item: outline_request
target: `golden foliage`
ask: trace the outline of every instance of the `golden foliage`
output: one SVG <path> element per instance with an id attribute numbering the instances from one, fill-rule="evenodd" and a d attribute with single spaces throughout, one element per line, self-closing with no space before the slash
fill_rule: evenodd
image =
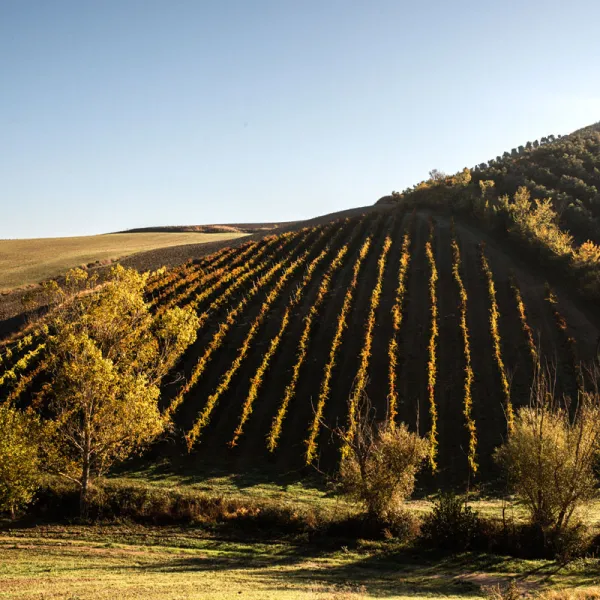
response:
<path id="1" fill-rule="evenodd" d="M 19 374 L 24 372 L 30 363 L 42 353 L 45 349 L 45 344 L 41 343 L 34 349 L 27 353 L 16 362 L 11 369 L 7 369 L 0 377 L 0 386 L 1 386 L 10 380 L 16 381 Z"/>
<path id="2" fill-rule="evenodd" d="M 157 312 L 162 312 L 175 303 L 181 304 L 197 310 L 202 303 L 220 289 L 225 288 L 213 301 L 208 310 L 203 312 L 200 317 L 200 328 L 205 324 L 210 310 L 214 311 L 227 302 L 234 293 L 255 275 L 269 266 L 268 260 L 259 261 L 277 245 L 276 253 L 299 236 L 302 232 L 294 232 L 270 239 L 262 248 L 254 253 L 251 258 L 247 259 L 247 252 L 252 251 L 253 247 L 242 253 L 238 260 L 233 261 L 232 264 L 217 269 L 186 289 L 181 295 L 175 297 L 171 301 L 160 306 Z M 201 292 L 197 293 L 194 298 L 186 303 L 185 302 L 198 288 L 202 288 Z M 206 285 L 215 280 L 212 285 Z"/>
<path id="3" fill-rule="evenodd" d="M 429 435 L 429 464 L 432 471 L 437 471 L 437 457 L 438 441 L 437 437 L 438 431 L 437 427 L 438 415 L 435 397 L 435 393 L 437 374 L 437 342 L 439 335 L 437 296 L 437 288 L 438 274 L 432 245 L 434 229 L 433 223 L 430 223 L 430 234 L 429 239 L 426 243 L 426 254 L 430 268 L 429 290 L 431 319 L 431 329 L 428 350 L 427 381 L 428 381 L 427 387 L 430 421 L 431 421 Z"/>
<path id="4" fill-rule="evenodd" d="M 528 349 L 532 359 L 534 367 L 539 366 L 539 354 L 535 342 L 532 330 L 528 323 L 526 308 L 518 285 L 514 275 L 511 279 L 511 287 L 514 294 L 522 329 L 526 337 Z"/>
<path id="5" fill-rule="evenodd" d="M 261 363 L 250 383 L 250 387 L 242 409 L 242 414 L 238 425 L 231 440 L 230 445 L 234 447 L 243 432 L 243 428 L 251 413 L 260 388 L 269 365 L 278 348 L 290 322 L 292 311 L 299 303 L 318 266 L 330 252 L 338 237 L 346 231 L 349 221 L 346 221 L 344 225 L 337 228 L 328 245 L 308 266 L 300 283 L 292 294 L 284 313 L 278 333 L 271 341 L 269 348 L 265 354 Z"/>
<path id="6" fill-rule="evenodd" d="M 38 442 L 42 431 L 39 420 L 36 416 L 28 412 L 22 412 L 7 401 L 0 405 L 0 511 L 14 511 L 30 502 L 39 483 L 40 463 Z"/>
<path id="7" fill-rule="evenodd" d="M 96 292 L 73 297 L 53 316 L 47 341 L 49 364 L 53 377 L 49 407 L 52 434 L 45 447 L 50 467 L 58 473 L 78 483 L 84 500 L 90 478 L 104 473 L 114 462 L 122 460 L 151 440 L 164 429 L 165 421 L 158 408 L 159 387 L 160 381 L 187 346 L 195 340 L 198 319 L 190 310 L 174 309 L 155 319 L 144 299 L 147 275 L 118 266 L 112 269 L 108 281 Z M 74 279 L 80 283 L 85 280 L 81 273 L 74 273 Z"/>
<path id="8" fill-rule="evenodd" d="M 600 264 L 600 246 L 588 240 L 577 249 L 574 254 L 575 260 L 576 263 L 583 266 L 596 266 Z"/>
<path id="9" fill-rule="evenodd" d="M 352 437 L 344 436 L 347 450 L 340 464 L 339 478 L 344 492 L 351 498 L 364 505 L 370 515 L 377 518 L 391 520 L 400 510 L 403 501 L 410 496 L 414 488 L 415 478 L 428 454 L 428 440 L 409 430 L 404 422 L 392 427 L 390 422 L 386 421 L 377 426 L 373 422 L 370 404 L 364 394 L 356 404 L 355 432 Z"/>
<path id="10" fill-rule="evenodd" d="M 594 497 L 596 490 L 595 464 L 600 446 L 600 414 L 599 399 L 597 395 L 585 393 L 580 396 L 575 417 L 571 418 L 567 409 L 557 402 L 547 377 L 537 373 L 531 405 L 520 409 L 517 413 L 513 428 L 506 443 L 496 451 L 496 459 L 504 468 L 518 498 L 528 508 L 532 522 L 545 530 L 553 530 L 558 533 L 567 528 L 574 513 L 584 502 Z"/>
<path id="11" fill-rule="evenodd" d="M 202 354 L 196 363 L 188 380 L 182 387 L 167 409 L 165 414 L 172 415 L 176 411 L 183 401 L 186 395 L 197 383 L 205 371 L 215 351 L 220 348 L 227 334 L 238 318 L 256 294 L 275 277 L 277 273 L 285 269 L 292 257 L 288 257 L 277 262 L 268 269 L 254 284 L 240 300 L 236 306 L 230 310 L 224 320 L 219 323 L 217 330 L 205 348 Z M 233 292 L 231 285 L 224 293 L 219 296 L 199 318 L 200 327 L 205 323 L 209 316 L 213 312 L 225 302 L 224 296 L 228 298 Z M 248 272 L 251 278 L 267 267 L 270 263 L 264 262 L 257 265 Z M 310 235 L 310 231 L 304 230 L 301 239 L 301 246 L 306 242 Z"/>
<path id="12" fill-rule="evenodd" d="M 282 401 L 273 421 L 267 440 L 267 446 L 270 452 L 274 452 L 277 446 L 289 404 L 294 397 L 302 366 L 306 358 L 313 324 L 315 319 L 318 315 L 319 309 L 329 291 L 331 283 L 331 279 L 341 266 L 348 250 L 348 245 L 342 247 L 330 265 L 323 278 L 320 285 L 317 297 L 311 306 L 308 314 L 305 319 L 303 331 L 298 346 L 296 363 L 294 364 L 292 378 L 286 387 Z"/>
<path id="13" fill-rule="evenodd" d="M 192 427 L 186 434 L 186 441 L 190 451 L 202 432 L 209 422 L 213 411 L 221 396 L 229 387 L 231 380 L 240 367 L 249 352 L 251 345 L 259 330 L 271 306 L 279 296 L 288 281 L 307 260 L 311 250 L 307 250 L 287 266 L 273 287 L 267 295 L 261 306 L 259 313 L 253 322 L 231 365 L 221 378 L 214 392 L 209 395 L 204 406 Z M 321 229 L 315 243 L 330 229 L 326 227 Z M 314 260 L 318 262 L 324 257 L 325 250 Z"/>
<path id="14" fill-rule="evenodd" d="M 520 235 L 526 239 L 531 238 L 538 240 L 541 244 L 549 249 L 558 256 L 573 256 L 573 238 L 569 233 L 561 230 L 558 224 L 558 216 L 552 205 L 552 200 L 548 198 L 543 200 L 535 200 L 535 204 L 531 203 L 529 190 L 523 186 L 517 190 L 511 203 L 507 197 L 501 198 L 501 203 L 512 218 Z"/>

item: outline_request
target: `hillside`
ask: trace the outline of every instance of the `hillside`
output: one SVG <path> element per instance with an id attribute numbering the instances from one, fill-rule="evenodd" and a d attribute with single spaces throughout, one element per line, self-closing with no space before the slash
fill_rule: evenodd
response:
<path id="1" fill-rule="evenodd" d="M 589 239 L 600 243 L 600 122 L 565 136 L 550 135 L 539 140 L 529 141 L 487 162 L 477 165 L 473 170 L 474 183 L 485 180 L 493 180 L 499 193 L 513 195 L 522 184 L 530 190 L 533 199 L 551 198 L 555 209 L 559 215 L 561 227 L 570 231 L 580 243 Z"/>
<path id="2" fill-rule="evenodd" d="M 528 141 L 487 161 L 474 166 L 471 170 L 471 185 L 478 189 L 480 182 L 494 182 L 494 196 L 513 196 L 522 185 L 530 191 L 532 200 L 549 199 L 558 216 L 560 227 L 574 235 L 575 242 L 580 244 L 588 240 L 600 243 L 600 122 L 564 136 L 549 135 L 538 140 Z M 408 196 L 420 189 L 427 182 L 422 182 L 402 192 Z M 443 174 L 436 172 L 437 183 L 444 181 Z M 392 196 L 381 199 L 385 201 L 393 200 Z"/>
<path id="3" fill-rule="evenodd" d="M 44 280 L 62 275 L 69 269 L 83 265 L 93 266 L 98 263 L 104 263 L 137 253 L 185 245 L 224 241 L 244 236 L 245 232 L 236 229 L 232 231 L 210 232 L 163 232 L 125 233 L 57 238 L 0 240 L 0 291 L 34 284 Z"/>
<path id="4" fill-rule="evenodd" d="M 215 233 L 243 233 L 250 234 L 271 231 L 291 223 L 246 223 L 224 224 L 200 225 L 164 226 L 137 228 L 127 230 L 117 233 L 172 233 L 176 232 Z"/>
<path id="5" fill-rule="evenodd" d="M 364 389 L 382 418 L 387 412 L 425 434 L 437 426 L 439 481 L 464 481 L 469 471 L 469 436 L 476 436 L 476 454 L 470 457 L 479 467 L 480 480 L 492 478 L 491 454 L 506 432 L 505 412 L 527 403 L 535 350 L 539 341 L 544 358 L 557 361 L 560 389 L 573 396 L 582 382 L 577 361 L 593 359 L 600 329 L 598 315 L 579 306 L 563 289 L 547 290 L 544 279 L 504 249 L 493 238 L 467 222 L 425 209 L 409 210 L 402 206 L 300 228 L 227 248 L 153 278 L 147 290 L 157 312 L 168 306 L 193 305 L 202 320 L 196 343 L 190 347 L 164 387 L 162 405 L 175 419 L 179 444 L 161 449 L 178 455 L 192 450 L 192 465 L 215 465 L 236 470 L 268 464 L 283 473 L 310 463 L 327 470 L 335 467 L 339 450 L 327 428 L 348 422 L 349 396 Z M 33 328 L 21 342 L 13 341 L 4 350 L 1 394 L 24 405 L 44 380 L 44 358 Z M 467 348 L 474 377 L 470 393 L 472 408 L 465 419 L 465 381 Z M 463 309 L 468 336 L 468 348 L 460 325 Z M 490 318 L 493 305 L 497 307 L 497 322 L 492 328 Z M 462 304 L 458 274 L 466 292 L 466 304 Z M 433 373 L 433 394 L 427 382 Z"/>

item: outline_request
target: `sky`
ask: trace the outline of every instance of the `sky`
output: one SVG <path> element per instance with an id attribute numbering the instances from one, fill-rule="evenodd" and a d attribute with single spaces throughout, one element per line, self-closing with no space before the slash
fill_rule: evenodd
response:
<path id="1" fill-rule="evenodd" d="M 415 1 L 387 0 L 0 0 L 0 239 L 96 234 L 144 226 L 297 220 L 373 203 L 380 197 L 423 180 L 433 168 L 452 173 L 549 134 L 565 134 L 600 120 L 600 2 L 594 0 Z"/>

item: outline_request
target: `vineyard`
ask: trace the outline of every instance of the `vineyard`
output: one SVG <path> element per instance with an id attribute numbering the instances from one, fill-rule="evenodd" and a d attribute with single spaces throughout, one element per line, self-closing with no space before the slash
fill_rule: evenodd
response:
<path id="1" fill-rule="evenodd" d="M 192 462 L 240 468 L 270 464 L 283 471 L 313 465 L 327 471 L 334 467 L 354 434 L 357 402 L 365 393 L 374 405 L 378 418 L 401 422 L 431 439 L 429 470 L 448 480 L 469 475 L 486 479 L 492 467 L 491 454 L 510 428 L 515 410 L 527 402 L 534 367 L 546 360 L 556 365 L 560 390 L 573 396 L 587 383 L 579 362 L 594 358 L 599 331 L 597 322 L 568 299 L 568 290 L 554 289 L 464 223 L 426 212 L 390 209 L 268 236 L 151 275 L 145 292 L 156 316 L 173 306 L 192 306 L 200 320 L 197 341 L 190 346 L 163 386 L 161 404 L 176 426 L 168 451 L 190 452 Z M 42 319 L 0 342 L 0 397 L 24 406 L 31 403 L 43 407 L 48 382 Z M 347 439 L 340 444 L 331 429 L 343 427 Z"/>

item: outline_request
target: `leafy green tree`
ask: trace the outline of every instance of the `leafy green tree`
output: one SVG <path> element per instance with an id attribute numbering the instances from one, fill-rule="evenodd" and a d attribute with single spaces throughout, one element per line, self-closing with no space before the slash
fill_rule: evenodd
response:
<path id="1" fill-rule="evenodd" d="M 42 430 L 39 420 L 33 413 L 21 411 L 6 401 L 0 405 L 0 511 L 10 512 L 13 517 L 16 511 L 30 502 L 38 486 L 40 474 L 39 440 Z"/>
<path id="2" fill-rule="evenodd" d="M 90 483 L 93 477 L 103 475 L 115 463 L 142 449 L 165 429 L 167 423 L 158 406 L 160 383 L 182 353 L 196 338 L 198 318 L 191 310 L 175 308 L 166 311 L 156 319 L 144 299 L 144 291 L 147 275 L 118 266 L 111 270 L 109 278 L 101 286 L 89 281 L 85 271 L 75 270 L 68 275 L 67 288 L 82 290 L 62 299 L 50 322 L 47 343 L 54 377 L 49 391 L 50 395 L 51 434 L 45 447 L 48 467 L 53 471 L 77 484 L 80 489 L 82 515 L 86 515 Z"/>

